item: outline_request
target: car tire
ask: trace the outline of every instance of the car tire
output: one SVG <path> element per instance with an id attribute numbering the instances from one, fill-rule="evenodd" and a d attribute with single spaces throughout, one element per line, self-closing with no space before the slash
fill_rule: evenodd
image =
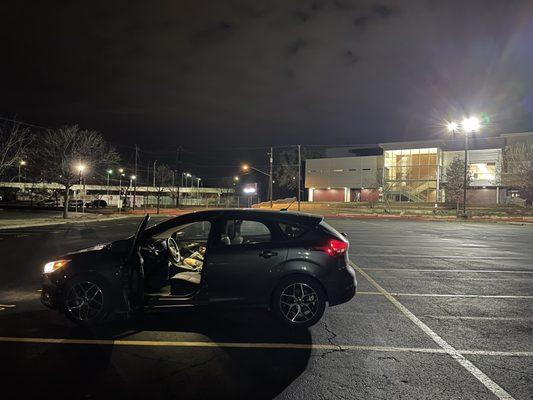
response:
<path id="1" fill-rule="evenodd" d="M 317 280 L 313 278 L 301 275 L 297 275 L 286 278 L 278 284 L 272 295 L 271 309 L 278 320 L 287 326 L 306 328 L 316 324 L 321 318 L 324 312 L 326 303 L 326 295 L 323 288 Z"/>
<path id="2" fill-rule="evenodd" d="M 70 320 L 83 327 L 91 327 L 103 324 L 107 319 L 110 313 L 111 305 L 111 295 L 104 280 L 96 276 L 88 276 L 82 275 L 71 278 L 67 283 L 63 294 L 63 310 L 65 314 Z"/>

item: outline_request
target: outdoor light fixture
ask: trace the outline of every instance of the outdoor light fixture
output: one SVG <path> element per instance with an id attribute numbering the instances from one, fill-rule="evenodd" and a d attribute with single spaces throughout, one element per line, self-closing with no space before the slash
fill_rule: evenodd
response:
<path id="1" fill-rule="evenodd" d="M 249 165 L 245 164 L 243 165 L 242 166 L 242 170 L 247 171 L 250 169 Z"/>
<path id="2" fill-rule="evenodd" d="M 243 189 L 243 193 L 248 194 L 254 194 L 256 193 L 256 189 L 252 187 L 246 187 Z"/>
<path id="3" fill-rule="evenodd" d="M 22 166 L 26 165 L 26 161 L 22 160 L 20 160 L 20 165 Z"/>
<path id="4" fill-rule="evenodd" d="M 118 169 L 118 172 L 121 174 L 125 173 L 124 172 L 124 170 L 125 169 L 122 168 Z"/>
<path id="5" fill-rule="evenodd" d="M 463 129 L 466 133 L 471 132 L 477 132 L 480 128 L 480 122 L 478 118 L 474 117 L 468 117 L 470 118 L 465 118 L 462 123 L 462 127 Z"/>
<path id="6" fill-rule="evenodd" d="M 234 181 L 239 181 L 240 178 L 237 176 L 235 176 L 234 179 Z"/>
<path id="7" fill-rule="evenodd" d="M 80 163 L 77 167 L 77 168 L 80 173 L 81 174 L 85 169 L 86 168 L 85 165 L 81 164 Z"/>
<path id="8" fill-rule="evenodd" d="M 135 180 L 136 178 L 135 174 L 134 176 L 133 174 L 131 177 L 132 180 Z"/>
<path id="9" fill-rule="evenodd" d="M 111 169 L 107 171 L 108 174 L 112 174 L 113 172 Z"/>
<path id="10" fill-rule="evenodd" d="M 458 129 L 458 124 L 456 122 L 452 121 L 450 122 L 448 122 L 446 126 L 447 126 L 447 128 L 448 132 L 452 133 L 457 131 Z"/>

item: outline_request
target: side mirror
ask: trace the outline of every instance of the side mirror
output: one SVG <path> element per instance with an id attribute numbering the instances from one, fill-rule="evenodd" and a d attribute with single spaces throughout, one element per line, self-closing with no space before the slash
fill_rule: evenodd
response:
<path id="1" fill-rule="evenodd" d="M 349 238 L 348 237 L 347 233 L 343 232 L 341 232 L 341 235 L 345 237 L 345 238 Z"/>

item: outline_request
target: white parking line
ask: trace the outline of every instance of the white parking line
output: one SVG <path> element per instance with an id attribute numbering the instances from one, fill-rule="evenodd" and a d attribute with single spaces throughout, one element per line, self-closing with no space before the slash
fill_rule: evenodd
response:
<path id="1" fill-rule="evenodd" d="M 367 273 L 352 262 L 352 266 L 363 276 L 397 308 L 435 342 L 440 347 L 478 380 L 495 395 L 500 399 L 504 399 L 509 400 L 514 398 L 500 386 L 492 380 L 483 372 L 462 355 L 459 351 L 449 344 L 418 318 L 404 306 L 390 293 L 382 287 L 371 277 Z"/>
<path id="2" fill-rule="evenodd" d="M 413 293 L 402 293 L 390 292 L 390 294 L 394 296 L 417 297 L 446 297 L 469 298 L 486 298 L 507 299 L 533 299 L 533 295 L 485 295 L 463 294 L 435 294 Z"/>
<path id="3" fill-rule="evenodd" d="M 410 254 L 359 254 L 358 252 L 357 257 L 371 258 L 376 257 L 382 258 L 386 257 L 401 258 L 420 258 L 443 259 L 455 259 L 470 260 L 474 259 L 483 260 L 492 260 L 496 259 L 515 260 L 530 260 L 532 257 L 522 256 L 475 256 L 447 255 L 442 255 L 434 254 L 430 255 Z"/>
<path id="4" fill-rule="evenodd" d="M 423 315 L 422 318 L 442 319 L 445 320 L 469 320 L 492 321 L 533 321 L 533 318 L 529 317 L 497 317 L 475 316 L 463 316 L 441 315 L 442 316 L 436 315 Z"/>
<path id="5" fill-rule="evenodd" d="M 417 272 L 425 273 L 428 272 L 436 272 L 459 273 L 498 273 L 521 274 L 533 274 L 533 270 L 489 270 L 467 269 L 427 269 L 405 268 L 365 268 L 366 271 L 384 271 Z"/>
<path id="6" fill-rule="evenodd" d="M 435 297 L 458 298 L 484 298 L 507 299 L 533 299 L 533 295 L 486 295 L 464 294 L 445 294 L 423 293 L 408 293 L 388 292 L 389 294 L 394 296 L 415 297 Z M 380 292 L 362 291 L 358 291 L 356 295 L 384 295 L 384 293 Z"/>
<path id="7" fill-rule="evenodd" d="M 210 348 L 250 348 L 255 349 L 326 350 L 363 351 L 388 352 L 403 352 L 448 355 L 447 351 L 440 348 L 415 348 L 405 347 L 383 346 L 315 344 L 289 343 L 263 343 L 228 342 L 184 341 L 129 340 L 123 339 L 114 340 L 112 339 L 79 339 L 57 338 L 13 337 L 0 337 L 0 342 L 22 343 L 47 344 L 88 345 L 134 346 L 145 347 Z M 476 350 L 458 350 L 458 352 L 466 354 L 484 355 L 510 357 L 533 357 L 533 352 L 519 351 L 498 351 Z"/>

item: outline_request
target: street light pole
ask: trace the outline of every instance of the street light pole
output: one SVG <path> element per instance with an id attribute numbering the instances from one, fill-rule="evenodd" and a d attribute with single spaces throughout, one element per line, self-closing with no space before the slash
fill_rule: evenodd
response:
<path id="1" fill-rule="evenodd" d="M 18 181 L 20 184 L 21 180 L 21 167 L 25 165 L 26 165 L 26 161 L 22 160 L 20 160 L 18 168 Z"/>
<path id="2" fill-rule="evenodd" d="M 133 184 L 133 188 L 134 192 L 133 193 L 133 197 L 132 210 L 135 210 L 136 202 L 136 175 L 132 175 L 131 178 L 131 180 Z M 130 184 L 131 186 L 131 183 Z"/>
<path id="3" fill-rule="evenodd" d="M 466 208 L 467 198 L 467 186 L 468 154 L 468 133 L 469 132 L 465 131 L 464 136 L 465 136 L 464 147 L 464 172 L 463 193 L 463 218 L 467 218 Z"/>
<path id="4" fill-rule="evenodd" d="M 153 186 L 155 189 L 156 183 L 156 166 L 157 160 L 155 160 L 153 164 Z"/>
<path id="5" fill-rule="evenodd" d="M 112 170 L 107 170 L 107 184 L 106 189 L 108 197 L 109 196 L 109 192 L 110 178 L 111 173 L 112 175 Z"/>
<path id="6" fill-rule="evenodd" d="M 269 162 L 270 160 L 269 180 L 269 186 L 270 204 L 270 208 L 273 208 L 273 147 L 271 147 L 270 150 L 270 155 Z"/>
<path id="7" fill-rule="evenodd" d="M 122 187 L 121 183 L 122 179 L 125 175 L 124 173 L 124 169 L 121 168 L 118 170 L 119 174 L 119 196 L 117 205 L 119 210 L 119 213 L 122 208 L 121 200 L 122 194 Z"/>
<path id="8" fill-rule="evenodd" d="M 298 204 L 298 211 L 300 211 L 301 207 L 301 160 L 301 145 L 298 145 L 298 192 L 297 196 Z"/>
<path id="9" fill-rule="evenodd" d="M 462 122 L 461 127 L 465 136 L 464 141 L 464 165 L 463 188 L 463 218 L 467 218 L 467 213 L 466 211 L 467 203 L 468 171 L 468 162 L 469 134 L 473 134 L 480 129 L 480 122 L 478 118 L 474 117 L 465 118 Z M 458 129 L 459 125 L 454 121 L 447 123 L 448 131 L 454 134 Z"/>

